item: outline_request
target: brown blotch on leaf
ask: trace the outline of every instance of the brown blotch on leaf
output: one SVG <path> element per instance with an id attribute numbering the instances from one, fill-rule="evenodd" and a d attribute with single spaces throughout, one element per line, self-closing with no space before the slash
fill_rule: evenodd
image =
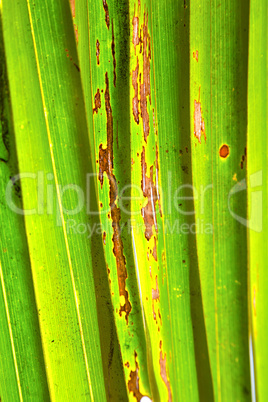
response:
<path id="1" fill-rule="evenodd" d="M 159 295 L 158 280 L 156 275 L 156 288 L 154 289 L 152 289 L 152 300 L 159 300 L 160 293 Z"/>
<path id="2" fill-rule="evenodd" d="M 154 237 L 154 246 L 152 254 L 154 259 L 155 259 L 156 262 L 157 260 L 157 244 L 156 237 Z"/>
<path id="3" fill-rule="evenodd" d="M 95 112 L 98 113 L 98 109 L 102 108 L 101 107 L 101 97 L 99 89 L 97 89 L 97 93 L 96 93 L 94 98 L 95 104 L 95 108 L 93 110 L 93 115 Z"/>
<path id="4" fill-rule="evenodd" d="M 137 56 L 137 64 L 136 69 L 132 71 L 132 85 L 134 89 L 134 96 L 132 100 L 133 113 L 134 119 L 137 124 L 139 124 L 139 108 L 138 89 L 138 85 L 139 67 L 139 61 Z"/>
<path id="5" fill-rule="evenodd" d="M 136 53 L 136 47 L 139 43 L 140 42 L 139 33 L 139 17 L 135 17 L 135 15 L 132 20 L 133 30 L 133 35 L 132 42 L 135 48 L 135 55 Z"/>
<path id="6" fill-rule="evenodd" d="M 143 192 L 144 197 L 148 198 L 148 203 L 141 211 L 144 220 L 145 226 L 145 239 L 150 240 L 153 234 L 153 230 L 152 227 L 155 226 L 156 233 L 158 231 L 156 215 L 156 202 L 158 201 L 157 190 L 155 185 L 153 181 L 153 166 L 150 167 L 150 175 L 148 178 L 146 174 L 147 172 L 147 165 L 145 161 L 145 149 L 143 146 L 143 150 L 141 156 L 141 167 L 142 173 L 141 188 Z"/>
<path id="7" fill-rule="evenodd" d="M 160 374 L 167 388 L 168 392 L 168 402 L 172 402 L 172 396 L 170 383 L 168 379 L 167 373 L 166 362 L 166 353 L 163 357 L 163 353 L 161 349 L 160 351 L 160 357 L 159 361 L 160 365 Z M 162 347 L 162 343 L 160 343 L 160 350 Z"/>
<path id="8" fill-rule="evenodd" d="M 144 139 L 146 143 L 150 131 L 149 116 L 147 108 L 147 97 L 149 97 L 149 102 L 151 103 L 150 79 L 150 69 L 151 51 L 150 38 L 148 30 L 148 12 L 146 16 L 144 12 L 144 23 L 142 27 L 142 39 L 141 44 L 142 42 L 143 60 L 143 83 L 140 82 L 140 99 L 141 115 L 143 122 Z"/>
<path id="9" fill-rule="evenodd" d="M 100 52 L 100 44 L 98 39 L 97 38 L 96 45 L 96 50 L 97 64 L 98 65 L 100 64 L 99 60 Z"/>
<path id="10" fill-rule="evenodd" d="M 198 101 L 194 100 L 194 134 L 195 136 L 198 140 L 201 145 L 201 136 L 203 135 L 206 142 L 205 125 L 204 120 L 202 116 L 201 103 Z"/>
<path id="11" fill-rule="evenodd" d="M 128 382 L 128 388 L 130 394 L 132 392 L 135 399 L 139 402 L 142 398 L 145 395 L 141 394 L 141 393 L 139 389 L 139 366 L 137 360 L 137 354 L 136 352 L 134 353 L 135 357 L 135 364 L 136 368 L 135 371 L 131 371 L 130 374 L 130 378 Z"/>
<path id="12" fill-rule="evenodd" d="M 197 50 L 193 52 L 193 57 L 198 63 L 198 50 Z"/>
<path id="13" fill-rule="evenodd" d="M 103 6 L 105 13 L 105 20 L 107 28 L 109 29 L 110 25 L 110 19 L 109 14 L 108 5 L 106 1 L 107 0 L 103 0 Z"/>
<path id="14" fill-rule="evenodd" d="M 245 147 L 244 154 L 245 155 L 242 155 L 240 164 L 241 168 L 242 170 L 244 166 L 244 163 L 246 163 L 246 160 L 247 150 Z"/>
<path id="15" fill-rule="evenodd" d="M 105 246 L 106 244 L 106 233 L 104 230 L 103 235 L 103 242 Z"/>
<path id="16" fill-rule="evenodd" d="M 103 149 L 102 144 L 99 147 L 99 178 L 102 188 L 103 184 L 103 175 L 105 171 L 108 178 L 110 188 L 109 192 L 111 216 L 112 221 L 113 235 L 112 240 L 114 245 L 113 250 L 116 259 L 118 282 L 120 296 L 124 296 L 124 305 L 121 305 L 119 311 L 120 317 L 124 311 L 125 313 L 125 319 L 128 324 L 128 317 L 132 308 L 129 299 L 128 291 L 126 289 L 126 281 L 127 277 L 126 262 L 123 250 L 123 244 L 121 236 L 120 220 L 121 216 L 120 210 L 116 204 L 116 199 L 118 194 L 116 178 L 113 173 L 113 120 L 112 111 L 110 99 L 108 75 L 106 71 L 105 78 L 106 85 L 105 94 L 105 105 L 107 121 L 106 127 L 107 133 L 107 148 Z"/>
<path id="17" fill-rule="evenodd" d="M 75 17 L 75 0 L 70 0 L 70 4 L 71 8 L 72 16 Z"/>
<path id="18" fill-rule="evenodd" d="M 71 11 L 72 13 L 72 17 L 75 18 L 75 0 L 70 0 Z M 76 41 L 78 44 L 79 36 L 77 24 L 74 23 L 73 26 L 74 24 L 74 28 L 76 39 Z"/>
<path id="19" fill-rule="evenodd" d="M 113 60 L 113 77 L 114 75 L 113 83 L 116 88 L 116 66 L 115 49 L 115 43 L 114 30 L 114 26 L 112 21 L 112 39 L 111 48 Z"/>
<path id="20" fill-rule="evenodd" d="M 158 162 L 159 155 L 158 150 L 158 146 L 156 143 L 156 157 L 155 161 L 156 175 L 156 183 L 155 188 L 156 186 L 156 191 L 158 203 L 160 216 L 162 217 L 162 210 L 160 201 L 159 184 L 159 160 Z"/>
<path id="21" fill-rule="evenodd" d="M 154 303 L 159 301 L 160 293 L 159 294 L 158 282 L 157 275 L 156 278 L 156 289 L 152 288 L 152 308 L 153 312 L 154 320 L 156 320 L 156 315 L 154 305 Z"/>
<path id="22" fill-rule="evenodd" d="M 228 157 L 230 152 L 229 147 L 229 146 L 225 144 L 221 146 L 219 152 L 220 157 L 222 158 L 226 158 Z"/>

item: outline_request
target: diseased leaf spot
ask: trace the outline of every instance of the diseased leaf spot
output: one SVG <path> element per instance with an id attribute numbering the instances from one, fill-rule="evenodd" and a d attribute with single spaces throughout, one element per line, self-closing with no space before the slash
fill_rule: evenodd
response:
<path id="1" fill-rule="evenodd" d="M 97 89 L 97 93 L 96 93 L 94 98 L 95 104 L 95 108 L 93 110 L 93 115 L 95 112 L 98 113 L 98 109 L 102 108 L 101 107 L 101 97 L 99 89 Z"/>
<path id="2" fill-rule="evenodd" d="M 201 136 L 203 135 L 206 142 L 205 125 L 204 120 L 202 116 L 201 103 L 198 101 L 194 100 L 194 135 L 198 140 L 201 145 Z"/>
<path id="3" fill-rule="evenodd" d="M 240 164 L 241 168 L 242 170 L 244 166 L 244 164 L 246 161 L 247 150 L 245 147 L 244 154 L 245 155 L 242 155 Z"/>
<path id="4" fill-rule="evenodd" d="M 141 393 L 139 387 L 139 366 L 137 360 L 137 354 L 136 352 L 134 353 L 135 359 L 135 366 L 136 366 L 135 370 L 130 372 L 130 378 L 128 382 L 128 387 L 129 393 L 133 392 L 133 397 L 136 398 L 137 402 L 141 401 L 144 395 L 142 394 Z"/>
<path id="5" fill-rule="evenodd" d="M 150 177 L 147 177 L 147 165 L 145 161 L 145 149 L 143 146 L 143 150 L 141 156 L 141 167 L 142 173 L 141 188 L 143 192 L 144 197 L 148 198 L 148 203 L 141 211 L 144 220 L 145 226 L 145 238 L 149 241 L 153 234 L 153 225 L 157 233 L 158 229 L 157 227 L 156 208 L 156 203 L 159 199 L 157 188 L 153 181 L 153 166 L 150 167 Z"/>
<path id="6" fill-rule="evenodd" d="M 70 3 L 73 20 L 75 17 L 75 0 L 70 0 Z M 77 24 L 73 23 L 75 24 L 73 24 L 76 38 L 76 41 L 78 44 L 79 36 Z"/>
<path id="7" fill-rule="evenodd" d="M 106 233 L 104 230 L 103 235 L 103 242 L 105 246 L 106 244 Z"/>
<path id="8" fill-rule="evenodd" d="M 113 60 L 113 72 L 114 78 L 113 83 L 116 88 L 116 66 L 115 49 L 115 43 L 114 30 L 114 26 L 112 21 L 112 41 L 111 48 Z"/>
<path id="9" fill-rule="evenodd" d="M 158 285 L 157 275 L 156 278 L 156 288 L 154 289 L 152 289 L 152 300 L 159 300 L 159 295 L 160 297 Z"/>
<path id="10" fill-rule="evenodd" d="M 225 144 L 224 144 L 220 147 L 219 154 L 221 158 L 226 158 L 228 157 L 230 153 L 229 146 Z"/>
<path id="11" fill-rule="evenodd" d="M 170 383 L 168 379 L 166 363 L 166 353 L 163 357 L 163 353 L 162 350 L 160 352 L 160 361 L 159 359 L 160 367 L 160 374 L 167 388 L 168 392 L 168 402 L 172 402 L 172 395 Z M 160 342 L 160 348 L 161 350 L 162 348 L 162 342 Z"/>
<path id="12" fill-rule="evenodd" d="M 155 302 L 158 302 L 160 297 L 159 289 L 158 284 L 158 280 L 156 275 L 156 289 L 152 288 L 152 307 L 154 320 L 156 320 L 155 306 Z"/>
<path id="13" fill-rule="evenodd" d="M 75 0 L 70 0 L 70 4 L 71 8 L 72 16 L 75 17 Z"/>
<path id="14" fill-rule="evenodd" d="M 134 119 L 137 124 L 139 124 L 139 111 L 138 86 L 139 67 L 139 61 L 137 56 L 137 64 L 136 69 L 132 71 L 132 83 L 134 90 L 134 96 L 132 102 L 133 109 L 133 113 Z"/>
<path id="15" fill-rule="evenodd" d="M 197 50 L 193 52 L 193 57 L 198 63 L 198 58 L 199 54 L 198 50 Z"/>
<path id="16" fill-rule="evenodd" d="M 135 50 L 135 55 L 136 53 L 136 47 L 139 43 L 140 42 L 139 35 L 139 17 L 135 17 L 134 15 L 132 22 L 133 28 L 133 37 L 132 42 L 134 46 Z"/>
<path id="17" fill-rule="evenodd" d="M 68 49 L 65 49 L 67 58 L 71 59 L 69 60 L 72 61 L 73 65 L 74 65 L 78 72 L 80 72 L 80 68 L 73 60 L 71 56 L 70 58 L 69 51 Z"/>
<path id="18" fill-rule="evenodd" d="M 150 36 L 148 30 L 148 12 L 146 16 L 144 12 L 144 23 L 142 27 L 142 33 L 143 37 L 141 42 L 143 51 L 143 84 L 140 78 L 140 95 L 141 115 L 143 122 L 144 139 L 146 143 L 150 131 L 149 116 L 147 108 L 147 97 L 149 97 L 149 101 L 151 105 L 150 77 L 150 67 L 151 53 Z"/>
<path id="19" fill-rule="evenodd" d="M 124 311 L 127 324 L 128 322 L 128 317 L 132 308 L 129 299 L 128 291 L 126 289 L 126 281 L 127 277 L 126 262 L 123 250 L 123 244 L 121 236 L 120 220 L 121 216 L 120 209 L 116 206 L 116 201 L 118 193 L 117 186 L 117 182 L 113 172 L 113 121 L 112 110 L 110 101 L 109 84 L 108 75 L 106 71 L 105 78 L 106 85 L 105 94 L 105 105 L 107 121 L 107 147 L 105 150 L 100 144 L 99 149 L 99 179 L 102 189 L 103 183 L 103 175 L 105 171 L 108 178 L 110 190 L 109 191 L 110 205 L 111 215 L 107 216 L 112 219 L 113 236 L 112 239 L 114 245 L 113 252 L 116 259 L 118 281 L 120 297 L 120 301 L 124 300 L 120 305 L 119 315 L 121 316 Z"/>
<path id="20" fill-rule="evenodd" d="M 99 59 L 100 53 L 100 44 L 98 39 L 97 38 L 96 45 L 96 50 L 97 64 L 98 66 L 100 63 Z"/>
<path id="21" fill-rule="evenodd" d="M 154 237 L 154 243 L 153 254 L 152 252 L 153 257 L 155 260 L 156 262 L 157 260 L 157 244 L 156 237 Z"/>
<path id="22" fill-rule="evenodd" d="M 109 11 L 107 2 L 105 1 L 107 0 L 103 0 L 103 6 L 105 13 L 105 20 L 107 28 L 109 29 L 110 25 Z"/>

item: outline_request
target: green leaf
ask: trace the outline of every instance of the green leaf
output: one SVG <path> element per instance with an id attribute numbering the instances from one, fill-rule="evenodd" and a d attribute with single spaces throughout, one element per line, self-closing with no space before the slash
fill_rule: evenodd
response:
<path id="1" fill-rule="evenodd" d="M 191 2 L 190 17 L 190 103 L 193 179 L 195 202 L 195 217 L 200 229 L 197 235 L 197 246 L 204 312 L 215 400 L 224 400 L 233 401 L 250 399 L 247 302 L 247 231 L 240 218 L 245 218 L 247 205 L 246 190 L 235 193 L 246 177 L 247 84 L 248 13 L 249 3 L 240 1 L 228 3 L 204 0 Z"/>
<path id="2" fill-rule="evenodd" d="M 268 258 L 267 241 L 268 222 L 267 217 L 267 101 L 267 74 L 268 70 L 267 49 L 267 20 L 268 6 L 266 1 L 261 1 L 257 3 L 253 1 L 250 7 L 249 57 L 248 86 L 248 121 L 247 162 L 248 172 L 247 176 L 248 194 L 248 229 L 249 251 L 249 281 L 250 285 L 249 296 L 251 334 L 254 353 L 254 363 L 257 401 L 266 401 L 268 391 L 267 378 L 268 366 L 267 329 L 267 295 L 268 291 L 267 278 L 267 262 Z"/>
<path id="3" fill-rule="evenodd" d="M 141 307 L 133 254 L 130 221 L 130 188 L 131 181 L 130 132 L 129 124 L 130 118 L 129 91 L 129 10 L 127 1 L 122 0 L 114 4 L 110 2 L 104 6 L 102 2 L 93 3 L 89 1 L 75 4 L 72 1 L 72 7 L 74 19 L 74 28 L 77 33 L 79 57 L 88 121 L 94 132 L 94 138 L 90 140 L 95 149 L 95 155 L 100 217 L 101 221 L 105 256 L 107 264 L 110 288 L 114 310 L 114 315 L 124 368 L 126 385 L 129 392 L 129 399 L 134 400 L 144 395 L 151 395 L 147 366 L 147 348 L 145 340 Z M 107 158 L 111 161 L 110 166 L 106 165 Z M 88 51 L 88 39 L 90 51 Z"/>
<path id="4" fill-rule="evenodd" d="M 86 176 L 92 169 L 85 111 L 69 4 L 62 0 L 56 3 L 51 1 L 37 2 L 21 0 L 11 4 L 3 0 L 3 27 L 16 142 L 23 198 L 23 206 L 25 210 L 36 209 L 33 213 L 26 214 L 25 223 L 38 311 L 43 348 L 50 394 L 52 399 L 88 399 L 106 400 L 103 375 L 92 267 L 104 264 L 100 236 L 95 235 L 90 239 L 79 231 L 79 225 L 93 227 L 99 220 L 92 215 L 88 215 L 81 193 L 86 194 Z M 91 201 L 96 204 L 94 190 L 90 195 Z"/>
<path id="5" fill-rule="evenodd" d="M 0 219 L 0 244 L 0 275 L 1 287 L 0 318 L 1 326 L 0 349 L 1 360 L 0 367 L 0 376 L 1 380 L 0 393 L 2 400 L 22 400 L 22 398 L 48 400 L 48 391 L 38 319 L 38 314 L 36 308 L 28 249 L 23 217 L 12 212 L 6 198 L 6 186 L 8 182 L 12 202 L 21 208 L 21 191 L 18 183 L 9 179 L 18 175 L 18 169 L 11 109 L 9 94 L 2 33 L 2 24 L 0 20 L 0 55 L 1 65 L 0 78 L 1 132 L 0 155 L 0 202 L 1 206 Z"/>
<path id="6" fill-rule="evenodd" d="M 153 43 L 155 91 L 158 126 L 159 156 L 159 167 L 162 191 L 160 197 L 163 211 L 165 232 L 166 270 L 170 310 L 170 315 L 173 343 L 173 356 L 175 375 L 173 382 L 179 399 L 190 400 L 212 400 L 212 388 L 202 304 L 196 247 L 194 211 L 192 196 L 191 139 L 190 134 L 190 94 L 189 81 L 190 77 L 189 52 L 190 7 L 188 1 L 182 2 L 165 1 L 156 3 L 152 8 L 153 28 Z"/>

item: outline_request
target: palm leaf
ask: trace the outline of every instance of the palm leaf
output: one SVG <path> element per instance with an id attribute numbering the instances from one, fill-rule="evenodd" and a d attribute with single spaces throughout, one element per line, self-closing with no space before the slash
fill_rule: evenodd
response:
<path id="1" fill-rule="evenodd" d="M 250 9 L 249 58 L 248 87 L 248 139 L 247 144 L 248 154 L 247 159 L 248 173 L 247 177 L 248 191 L 248 219 L 247 224 L 249 229 L 248 233 L 249 247 L 249 281 L 250 285 L 249 294 L 251 333 L 251 339 L 254 351 L 254 361 L 257 401 L 265 401 L 268 390 L 267 384 L 267 293 L 266 265 L 267 259 L 267 154 L 267 40 L 267 2 L 263 1 L 258 3 L 252 2 Z"/>
<path id="2" fill-rule="evenodd" d="M 239 1 L 231 3 L 212 2 L 204 0 L 201 5 L 195 1 L 191 3 L 190 18 L 190 61 L 191 72 L 190 83 L 190 104 L 193 178 L 196 222 L 201 227 L 197 235 L 197 246 L 204 312 L 212 377 L 215 400 L 249 400 L 250 390 L 248 347 L 247 291 L 247 229 L 235 217 L 245 217 L 247 204 L 246 191 L 236 196 L 234 188 L 246 178 L 246 166 L 244 160 L 246 156 L 246 137 L 247 111 L 246 94 L 248 30 L 248 3 Z"/>
<path id="3" fill-rule="evenodd" d="M 94 235 L 91 242 L 84 236 L 68 229 L 69 223 L 94 225 L 93 218 L 87 216 L 85 206 L 79 207 L 80 212 L 72 217 L 72 211 L 77 205 L 77 198 L 75 190 L 79 186 L 85 193 L 86 173 L 92 171 L 84 105 L 74 38 L 71 26 L 71 16 L 68 4 L 63 1 L 53 4 L 49 1 L 39 3 L 20 1 L 9 5 L 3 1 L 3 25 L 15 134 L 19 165 L 21 174 L 29 172 L 39 179 L 39 186 L 44 185 L 46 197 L 49 190 L 55 195 L 40 201 L 40 186 L 38 192 L 35 180 L 25 178 L 21 178 L 24 209 L 39 208 L 36 214 L 25 215 L 25 224 L 33 277 L 49 389 L 51 398 L 67 398 L 77 395 L 91 399 L 98 398 L 104 401 L 105 395 L 94 287 L 92 271 L 92 264 L 102 264 L 102 253 L 94 251 L 99 249 L 100 238 Z M 64 185 L 68 185 L 68 191 L 62 191 Z M 63 20 L 65 24 L 58 24 L 58 20 Z M 53 8 L 53 18 L 49 17 Z M 71 56 L 66 55 L 66 48 Z M 94 200 L 95 194 L 90 196 Z"/>

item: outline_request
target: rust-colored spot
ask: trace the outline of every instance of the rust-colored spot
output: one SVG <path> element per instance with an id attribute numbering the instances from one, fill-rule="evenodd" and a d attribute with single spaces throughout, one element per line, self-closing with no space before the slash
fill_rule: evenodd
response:
<path id="1" fill-rule="evenodd" d="M 162 319 L 161 314 L 159 308 L 158 310 L 158 314 L 160 322 L 160 325 L 162 325 Z"/>
<path id="2" fill-rule="evenodd" d="M 152 300 L 159 300 L 160 293 L 159 295 L 158 280 L 156 275 L 156 288 L 154 289 L 152 289 Z"/>
<path id="3" fill-rule="evenodd" d="M 69 60 L 72 61 L 73 65 L 75 66 L 79 73 L 80 71 L 80 69 L 78 65 L 73 61 L 72 57 L 70 57 L 68 49 L 65 49 L 67 58 L 71 59 Z"/>
<path id="4" fill-rule="evenodd" d="M 158 280 L 156 275 L 156 289 L 152 288 L 152 308 L 153 312 L 154 320 L 156 320 L 156 316 L 154 303 L 159 301 L 160 293 L 159 295 Z"/>
<path id="5" fill-rule="evenodd" d="M 113 60 L 113 77 L 114 75 L 113 83 L 116 88 L 116 66 L 115 49 L 115 43 L 114 30 L 114 26 L 112 21 L 112 39 L 111 48 Z"/>
<path id="6" fill-rule="evenodd" d="M 158 200 L 156 187 L 153 181 L 153 166 L 150 167 L 150 177 L 147 177 L 146 172 L 147 174 L 147 165 L 145 161 L 145 149 L 143 146 L 143 150 L 141 156 L 141 163 L 142 175 L 141 186 L 143 193 L 144 197 L 148 198 L 148 203 L 141 211 L 144 220 L 145 226 L 145 236 L 148 241 L 152 237 L 153 233 L 152 227 L 155 226 L 156 233 L 158 230 L 157 225 L 156 212 L 156 208 L 155 210 L 157 200 Z"/>
<path id="7" fill-rule="evenodd" d="M 228 157 L 230 152 L 229 150 L 229 146 L 225 144 L 221 146 L 219 152 L 220 157 L 222 158 L 226 158 Z"/>
<path id="8" fill-rule="evenodd" d="M 99 59 L 100 53 L 100 44 L 98 39 L 97 38 L 96 45 L 96 50 L 97 64 L 98 66 L 100 63 Z"/>
<path id="9" fill-rule="evenodd" d="M 135 15 L 132 20 L 133 30 L 133 37 L 132 42 L 135 48 L 135 55 L 136 53 L 136 47 L 139 43 L 140 42 L 139 33 L 139 17 L 135 17 Z"/>
<path id="10" fill-rule="evenodd" d="M 156 157 L 155 161 L 156 175 L 156 183 L 155 188 L 156 186 L 156 191 L 158 203 L 160 216 L 162 217 L 162 210 L 160 200 L 159 183 L 159 171 L 158 152 L 158 146 L 156 143 Z"/>
<path id="11" fill-rule="evenodd" d="M 126 362 L 125 365 L 125 367 L 129 368 L 130 366 L 129 362 Z"/>
<path id="12" fill-rule="evenodd" d="M 135 371 L 131 371 L 130 374 L 130 378 L 128 382 L 128 389 L 131 394 L 132 391 L 134 398 L 139 402 L 142 398 L 145 395 L 141 394 L 141 393 L 139 389 L 139 366 L 137 360 L 137 354 L 136 352 L 134 353 L 135 357 L 135 365 L 136 367 Z"/>
<path id="13" fill-rule="evenodd" d="M 75 0 L 70 0 L 70 4 L 71 8 L 72 16 L 75 17 Z"/>
<path id="14" fill-rule="evenodd" d="M 106 1 L 107 0 L 103 0 L 103 6 L 105 13 L 105 20 L 107 28 L 109 29 L 110 25 L 110 19 L 109 14 L 108 5 Z"/>
<path id="15" fill-rule="evenodd" d="M 139 61 L 137 56 L 137 64 L 136 69 L 132 71 L 132 83 L 134 90 L 134 96 L 132 101 L 133 113 L 134 119 L 137 124 L 139 124 L 139 109 L 138 90 L 138 85 L 139 67 Z"/>
<path id="16" fill-rule="evenodd" d="M 70 3 L 73 20 L 75 17 L 75 0 L 70 0 Z M 74 24 L 74 28 L 76 39 L 76 41 L 78 44 L 79 36 L 77 24 L 74 23 L 73 26 Z"/>
<path id="17" fill-rule="evenodd" d="M 163 353 L 161 349 L 160 352 L 160 361 L 159 359 L 160 367 L 160 374 L 167 388 L 168 392 L 168 402 L 172 402 L 172 396 L 170 383 L 168 379 L 166 363 L 166 353 L 163 357 Z M 160 342 L 160 349 L 162 348 L 162 344 Z"/>
<path id="18" fill-rule="evenodd" d="M 154 237 L 154 243 L 153 254 L 152 252 L 153 257 L 155 260 L 156 262 L 157 260 L 157 244 L 156 237 Z"/>
<path id="19" fill-rule="evenodd" d="M 193 57 L 198 63 L 198 50 L 197 50 L 193 52 Z"/>
<path id="20" fill-rule="evenodd" d="M 119 290 L 120 296 L 124 296 L 124 304 L 120 306 L 119 314 L 122 315 L 122 312 L 125 312 L 125 319 L 128 324 L 128 317 L 132 308 L 129 299 L 128 291 L 126 289 L 126 281 L 127 277 L 126 262 L 123 250 L 123 244 L 121 236 L 120 220 L 121 216 L 120 210 L 116 205 L 116 199 L 118 194 L 116 178 L 113 173 L 113 121 L 112 110 L 110 101 L 109 84 L 108 75 L 106 71 L 105 78 L 106 85 L 105 94 L 105 105 L 107 121 L 106 127 L 107 133 L 107 147 L 105 150 L 100 144 L 99 149 L 99 178 L 102 188 L 103 184 L 103 175 L 105 171 L 109 181 L 109 192 L 111 216 L 112 221 L 113 235 L 112 240 L 114 245 L 113 252 L 116 259 Z"/>
<path id="21" fill-rule="evenodd" d="M 141 115 L 143 122 L 144 139 L 146 143 L 150 131 L 149 116 L 147 108 L 147 97 L 149 97 L 149 102 L 151 103 L 150 79 L 150 67 L 151 51 L 150 38 L 148 30 L 148 12 L 146 16 L 144 12 L 144 23 L 142 27 L 142 39 L 141 44 L 142 42 L 143 60 L 143 83 L 140 82 L 140 99 Z"/>
<path id="22" fill-rule="evenodd" d="M 104 230 L 103 235 L 103 242 L 105 246 L 106 244 L 106 233 Z"/>
<path id="23" fill-rule="evenodd" d="M 199 143 L 201 143 L 201 139 L 202 133 L 206 142 L 205 125 L 204 120 L 202 116 L 201 103 L 198 101 L 194 100 L 194 134 L 197 139 L 198 139 Z"/>
<path id="24" fill-rule="evenodd" d="M 96 93 L 94 98 L 95 104 L 95 108 L 93 110 L 93 115 L 95 112 L 98 113 L 98 109 L 102 108 L 101 107 L 101 97 L 99 89 L 97 89 L 97 93 Z"/>

